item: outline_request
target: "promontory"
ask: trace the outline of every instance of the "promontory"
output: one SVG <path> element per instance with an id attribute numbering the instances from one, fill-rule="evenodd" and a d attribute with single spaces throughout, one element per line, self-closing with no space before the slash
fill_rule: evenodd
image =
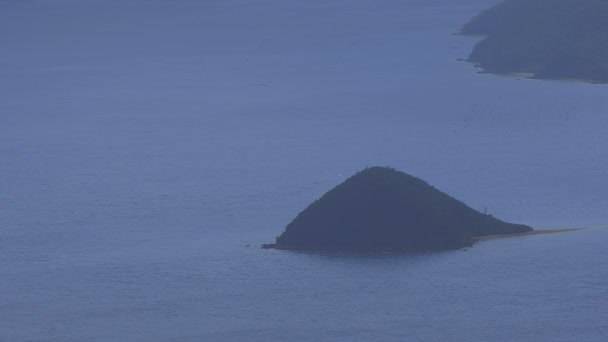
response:
<path id="1" fill-rule="evenodd" d="M 432 251 L 458 249 L 472 245 L 479 236 L 517 234 L 528 232 L 533 229 L 524 225 L 508 223 L 475 210 L 433 187 L 421 179 L 393 169 L 384 167 L 371 167 L 358 172 L 311 204 L 291 222 L 273 244 L 265 245 L 262 247 L 289 250 L 320 251 L 370 252 Z"/>
<path id="2" fill-rule="evenodd" d="M 462 27 L 461 33 L 467 35 L 477 35 L 486 36 L 474 48 L 468 60 L 476 64 L 486 72 L 501 74 L 521 74 L 540 79 L 573 79 L 584 80 L 596 83 L 608 83 L 608 1 L 602 0 L 506 0 L 484 11 Z"/>

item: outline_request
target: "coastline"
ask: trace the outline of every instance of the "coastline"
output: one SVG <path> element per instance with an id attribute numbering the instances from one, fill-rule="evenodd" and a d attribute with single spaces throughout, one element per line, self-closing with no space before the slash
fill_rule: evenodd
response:
<path id="1" fill-rule="evenodd" d="M 529 80 L 551 81 L 574 82 L 578 82 L 597 85 L 603 85 L 608 84 L 608 79 L 597 79 L 580 77 L 544 76 L 534 72 L 513 70 L 511 71 L 497 71 L 490 67 L 485 66 L 480 62 L 472 60 L 470 59 L 459 59 L 459 60 L 473 65 L 474 68 L 478 70 L 477 73 L 482 74 L 490 74 L 500 76 L 513 77 L 513 78 Z"/>
<path id="2" fill-rule="evenodd" d="M 560 233 L 572 231 L 582 230 L 588 228 L 567 228 L 563 229 L 556 229 L 538 230 L 534 230 L 529 232 L 514 234 L 503 234 L 472 237 L 475 242 L 494 239 L 503 238 L 515 237 L 532 235 L 549 234 Z"/>

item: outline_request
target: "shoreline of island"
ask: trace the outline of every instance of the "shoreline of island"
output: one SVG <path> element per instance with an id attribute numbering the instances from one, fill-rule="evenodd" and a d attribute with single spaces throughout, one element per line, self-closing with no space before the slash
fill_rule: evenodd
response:
<path id="1" fill-rule="evenodd" d="M 575 231 L 589 229 L 587 228 L 564 228 L 560 229 L 553 229 L 535 230 L 527 232 L 511 234 L 501 234 L 481 236 L 473 237 L 474 241 L 477 242 L 482 241 L 502 238 L 517 237 L 533 235 L 551 234 L 568 232 L 571 231 Z"/>
<path id="2" fill-rule="evenodd" d="M 577 82 L 596 85 L 604 85 L 608 84 L 608 81 L 600 81 L 588 78 L 564 77 L 546 77 L 540 76 L 536 73 L 527 71 L 503 71 L 493 70 L 483 65 L 479 62 L 467 59 L 462 59 L 461 61 L 471 64 L 477 71 L 478 74 L 487 74 L 507 77 L 519 80 L 531 80 L 544 81 L 567 82 Z"/>
<path id="3" fill-rule="evenodd" d="M 471 242 L 466 246 L 450 249 L 452 250 L 456 250 L 469 248 L 478 243 L 483 241 L 499 239 L 505 238 L 520 237 L 535 235 L 540 235 L 562 233 L 590 229 L 588 228 L 562 228 L 560 229 L 547 229 L 533 230 L 528 232 L 507 234 L 500 234 L 481 236 L 476 236 L 471 238 Z M 393 253 L 416 252 L 420 252 L 420 250 L 404 250 L 382 251 L 373 251 L 367 250 L 363 251 L 351 250 L 341 250 L 307 249 L 292 248 L 275 244 L 265 244 L 260 246 L 263 249 L 268 249 L 285 250 L 305 252 L 333 252 L 356 253 Z M 427 250 L 431 252 L 435 250 Z"/>

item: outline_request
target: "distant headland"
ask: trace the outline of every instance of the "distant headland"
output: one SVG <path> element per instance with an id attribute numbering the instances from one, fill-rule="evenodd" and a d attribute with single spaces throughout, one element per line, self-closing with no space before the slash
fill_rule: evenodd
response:
<path id="1" fill-rule="evenodd" d="M 467 35 L 477 35 L 486 36 L 474 48 L 468 59 L 487 72 L 499 74 L 521 74 L 540 79 L 560 79 L 583 80 L 596 83 L 608 83 L 608 1 L 599 0 L 506 0 L 476 16 L 462 28 L 461 33 Z"/>
<path id="2" fill-rule="evenodd" d="M 422 180 L 391 168 L 381 167 L 371 167 L 357 173 L 328 192 L 310 205 L 291 222 L 273 244 L 266 245 L 262 247 L 289 250 L 324 251 L 369 252 L 432 251 L 458 249 L 469 246 L 484 236 L 519 234 L 530 232 L 532 228 L 524 225 L 508 223 L 470 208 L 463 203 L 436 189 Z"/>

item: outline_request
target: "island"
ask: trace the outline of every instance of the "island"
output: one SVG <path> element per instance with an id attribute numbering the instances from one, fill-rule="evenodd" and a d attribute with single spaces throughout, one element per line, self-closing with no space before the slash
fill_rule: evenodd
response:
<path id="1" fill-rule="evenodd" d="M 520 234 L 532 231 L 527 225 L 507 223 L 494 217 L 474 210 L 463 203 L 436 189 L 423 180 L 388 167 L 369 167 L 355 174 L 312 203 L 291 222 L 273 244 L 264 245 L 263 248 L 306 251 L 380 252 L 433 251 L 458 249 L 470 246 L 484 236 Z"/>
<path id="2" fill-rule="evenodd" d="M 459 33 L 486 37 L 476 44 L 468 59 L 486 72 L 498 74 L 516 74 L 541 79 L 584 80 L 595 83 L 608 83 L 608 0 L 507 0 L 484 11 L 465 24 Z"/>

